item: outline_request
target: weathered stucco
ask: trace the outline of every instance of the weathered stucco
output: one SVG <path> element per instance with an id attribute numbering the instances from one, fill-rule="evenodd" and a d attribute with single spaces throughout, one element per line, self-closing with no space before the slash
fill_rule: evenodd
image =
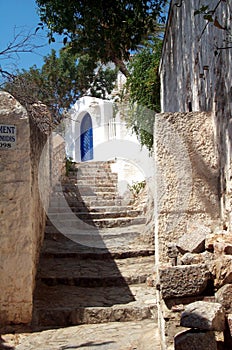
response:
<path id="1" fill-rule="evenodd" d="M 28 112 L 10 95 L 4 92 L 0 92 L 0 124 L 16 126 L 17 132 L 16 147 L 13 149 L 0 149 L 0 192 L 1 196 L 0 207 L 0 223 L 1 227 L 0 236 L 0 278 L 1 282 L 0 305 L 0 324 L 16 323 L 28 323 L 31 321 L 32 313 L 33 294 L 38 257 L 43 238 L 46 215 L 45 211 L 40 199 L 38 184 L 38 172 L 41 153 L 46 143 L 48 145 L 45 150 L 46 157 L 43 166 L 43 170 L 40 174 L 43 178 L 43 190 L 47 205 L 49 201 L 49 196 L 51 188 L 50 177 L 50 173 L 52 168 L 51 163 L 53 152 L 50 146 L 51 144 L 48 137 L 48 125 L 44 130 L 43 115 L 40 118 L 40 123 L 29 117 Z M 63 168 L 58 163 L 54 168 Z M 57 160 L 57 152 L 54 151 Z M 40 112 L 44 109 L 40 107 Z M 37 105 L 33 108 L 39 108 Z M 62 156 L 58 158 L 63 160 Z"/>
<path id="2" fill-rule="evenodd" d="M 232 107 L 232 85 L 231 81 L 232 71 L 231 61 L 232 57 L 232 48 L 222 49 L 229 46 L 228 39 L 226 31 L 203 19 L 203 15 L 194 15 L 194 11 L 206 3 L 201 0 L 184 0 L 176 7 L 176 1 L 171 2 L 169 17 L 163 49 L 162 61 L 160 67 L 162 91 L 161 96 L 162 112 L 181 112 L 196 111 L 209 111 L 213 113 L 216 145 L 219 155 L 220 182 L 221 212 L 221 218 L 230 229 L 232 221 L 232 203 L 231 199 L 232 189 L 232 153 L 231 155 L 232 143 L 231 113 Z M 220 24 L 222 28 L 230 28 L 232 15 L 229 1 L 221 1 L 214 16 Z M 214 0 L 209 2 L 210 9 L 214 9 L 218 1 Z"/>
<path id="3" fill-rule="evenodd" d="M 167 244 L 170 242 L 176 242 L 179 237 L 191 230 L 193 225 L 201 224 L 208 225 L 219 217 L 218 184 L 218 159 L 216 155 L 212 118 L 211 113 L 165 113 L 156 115 L 155 130 L 155 156 L 156 178 L 156 186 L 155 211 L 156 221 L 155 225 L 157 234 L 156 241 L 159 247 L 157 254 L 159 253 L 159 261 L 163 262 L 168 260 L 167 253 Z"/>

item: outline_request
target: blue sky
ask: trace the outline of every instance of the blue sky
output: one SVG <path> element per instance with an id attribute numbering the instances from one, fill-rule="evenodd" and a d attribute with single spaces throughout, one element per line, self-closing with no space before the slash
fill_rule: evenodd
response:
<path id="1" fill-rule="evenodd" d="M 37 11 L 35 0 L 0 0 L 0 52 L 2 52 L 13 39 L 16 34 L 22 33 L 22 35 L 29 32 L 34 33 L 40 20 Z M 54 44 L 49 45 L 45 30 L 39 30 L 33 40 L 34 45 L 45 45 L 42 48 L 36 49 L 34 53 L 23 53 L 9 57 L 5 55 L 0 55 L 0 65 L 2 68 L 11 72 L 21 68 L 27 69 L 35 64 L 37 67 L 41 67 L 43 63 L 43 57 L 48 54 L 49 54 L 52 48 L 58 50 L 62 45 L 58 41 Z"/>

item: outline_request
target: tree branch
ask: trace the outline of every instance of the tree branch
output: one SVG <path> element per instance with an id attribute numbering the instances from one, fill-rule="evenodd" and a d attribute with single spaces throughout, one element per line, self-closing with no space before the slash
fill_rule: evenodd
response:
<path id="1" fill-rule="evenodd" d="M 113 62 L 116 66 L 125 76 L 126 77 L 128 77 L 130 75 L 128 70 L 125 64 L 122 60 L 117 58 L 118 57 L 114 57 L 112 60 Z"/>
<path id="2" fill-rule="evenodd" d="M 18 32 L 16 32 L 17 28 L 15 26 L 14 31 L 13 38 L 6 46 L 6 47 L 0 50 L 0 60 L 13 59 L 15 55 L 17 55 L 23 53 L 31 53 L 40 48 L 45 46 L 47 44 L 44 44 L 38 45 L 34 43 L 34 38 L 37 37 L 36 32 L 26 31 L 22 29 Z M 3 77 L 3 75 L 8 76 L 13 76 L 12 74 L 5 69 L 0 68 L 0 73 Z"/>

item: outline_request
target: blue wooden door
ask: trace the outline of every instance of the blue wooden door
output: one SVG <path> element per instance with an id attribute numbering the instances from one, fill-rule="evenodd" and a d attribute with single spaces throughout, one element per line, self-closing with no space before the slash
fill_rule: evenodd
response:
<path id="1" fill-rule="evenodd" d="M 89 113 L 86 113 L 82 120 L 81 125 L 81 140 L 80 144 L 81 150 L 81 161 L 85 161 L 92 160 L 93 158 L 93 133 L 91 115 L 90 117 Z"/>

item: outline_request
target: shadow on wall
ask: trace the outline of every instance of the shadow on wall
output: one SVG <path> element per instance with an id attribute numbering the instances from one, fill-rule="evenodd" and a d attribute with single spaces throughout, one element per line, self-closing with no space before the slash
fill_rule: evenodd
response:
<path id="1" fill-rule="evenodd" d="M 195 187 L 194 190 L 196 192 L 202 207 L 204 208 L 206 213 L 208 213 L 214 219 L 217 212 L 219 217 L 219 194 L 218 190 L 219 176 L 219 172 L 217 168 L 212 169 L 212 164 L 207 163 L 202 156 L 199 151 L 195 148 L 193 150 L 193 143 L 189 143 L 188 146 L 190 151 L 192 168 L 194 172 L 195 183 L 192 185 Z M 202 186 L 202 181 L 206 186 L 206 188 Z M 197 181 L 199 178 L 200 182 Z"/>
<path id="2" fill-rule="evenodd" d="M 231 189 L 232 169 L 231 165 L 232 143 L 232 128 L 231 109 L 232 107 L 231 102 L 232 98 L 231 75 L 231 66 L 232 50 L 223 50 L 220 54 L 216 71 L 215 101 L 215 117 L 217 144 L 218 151 L 220 155 L 219 160 L 220 177 L 219 188 L 222 199 L 221 203 L 222 205 L 222 216 L 224 220 L 228 222 L 231 227 L 231 219 L 229 216 L 231 209 Z"/>

